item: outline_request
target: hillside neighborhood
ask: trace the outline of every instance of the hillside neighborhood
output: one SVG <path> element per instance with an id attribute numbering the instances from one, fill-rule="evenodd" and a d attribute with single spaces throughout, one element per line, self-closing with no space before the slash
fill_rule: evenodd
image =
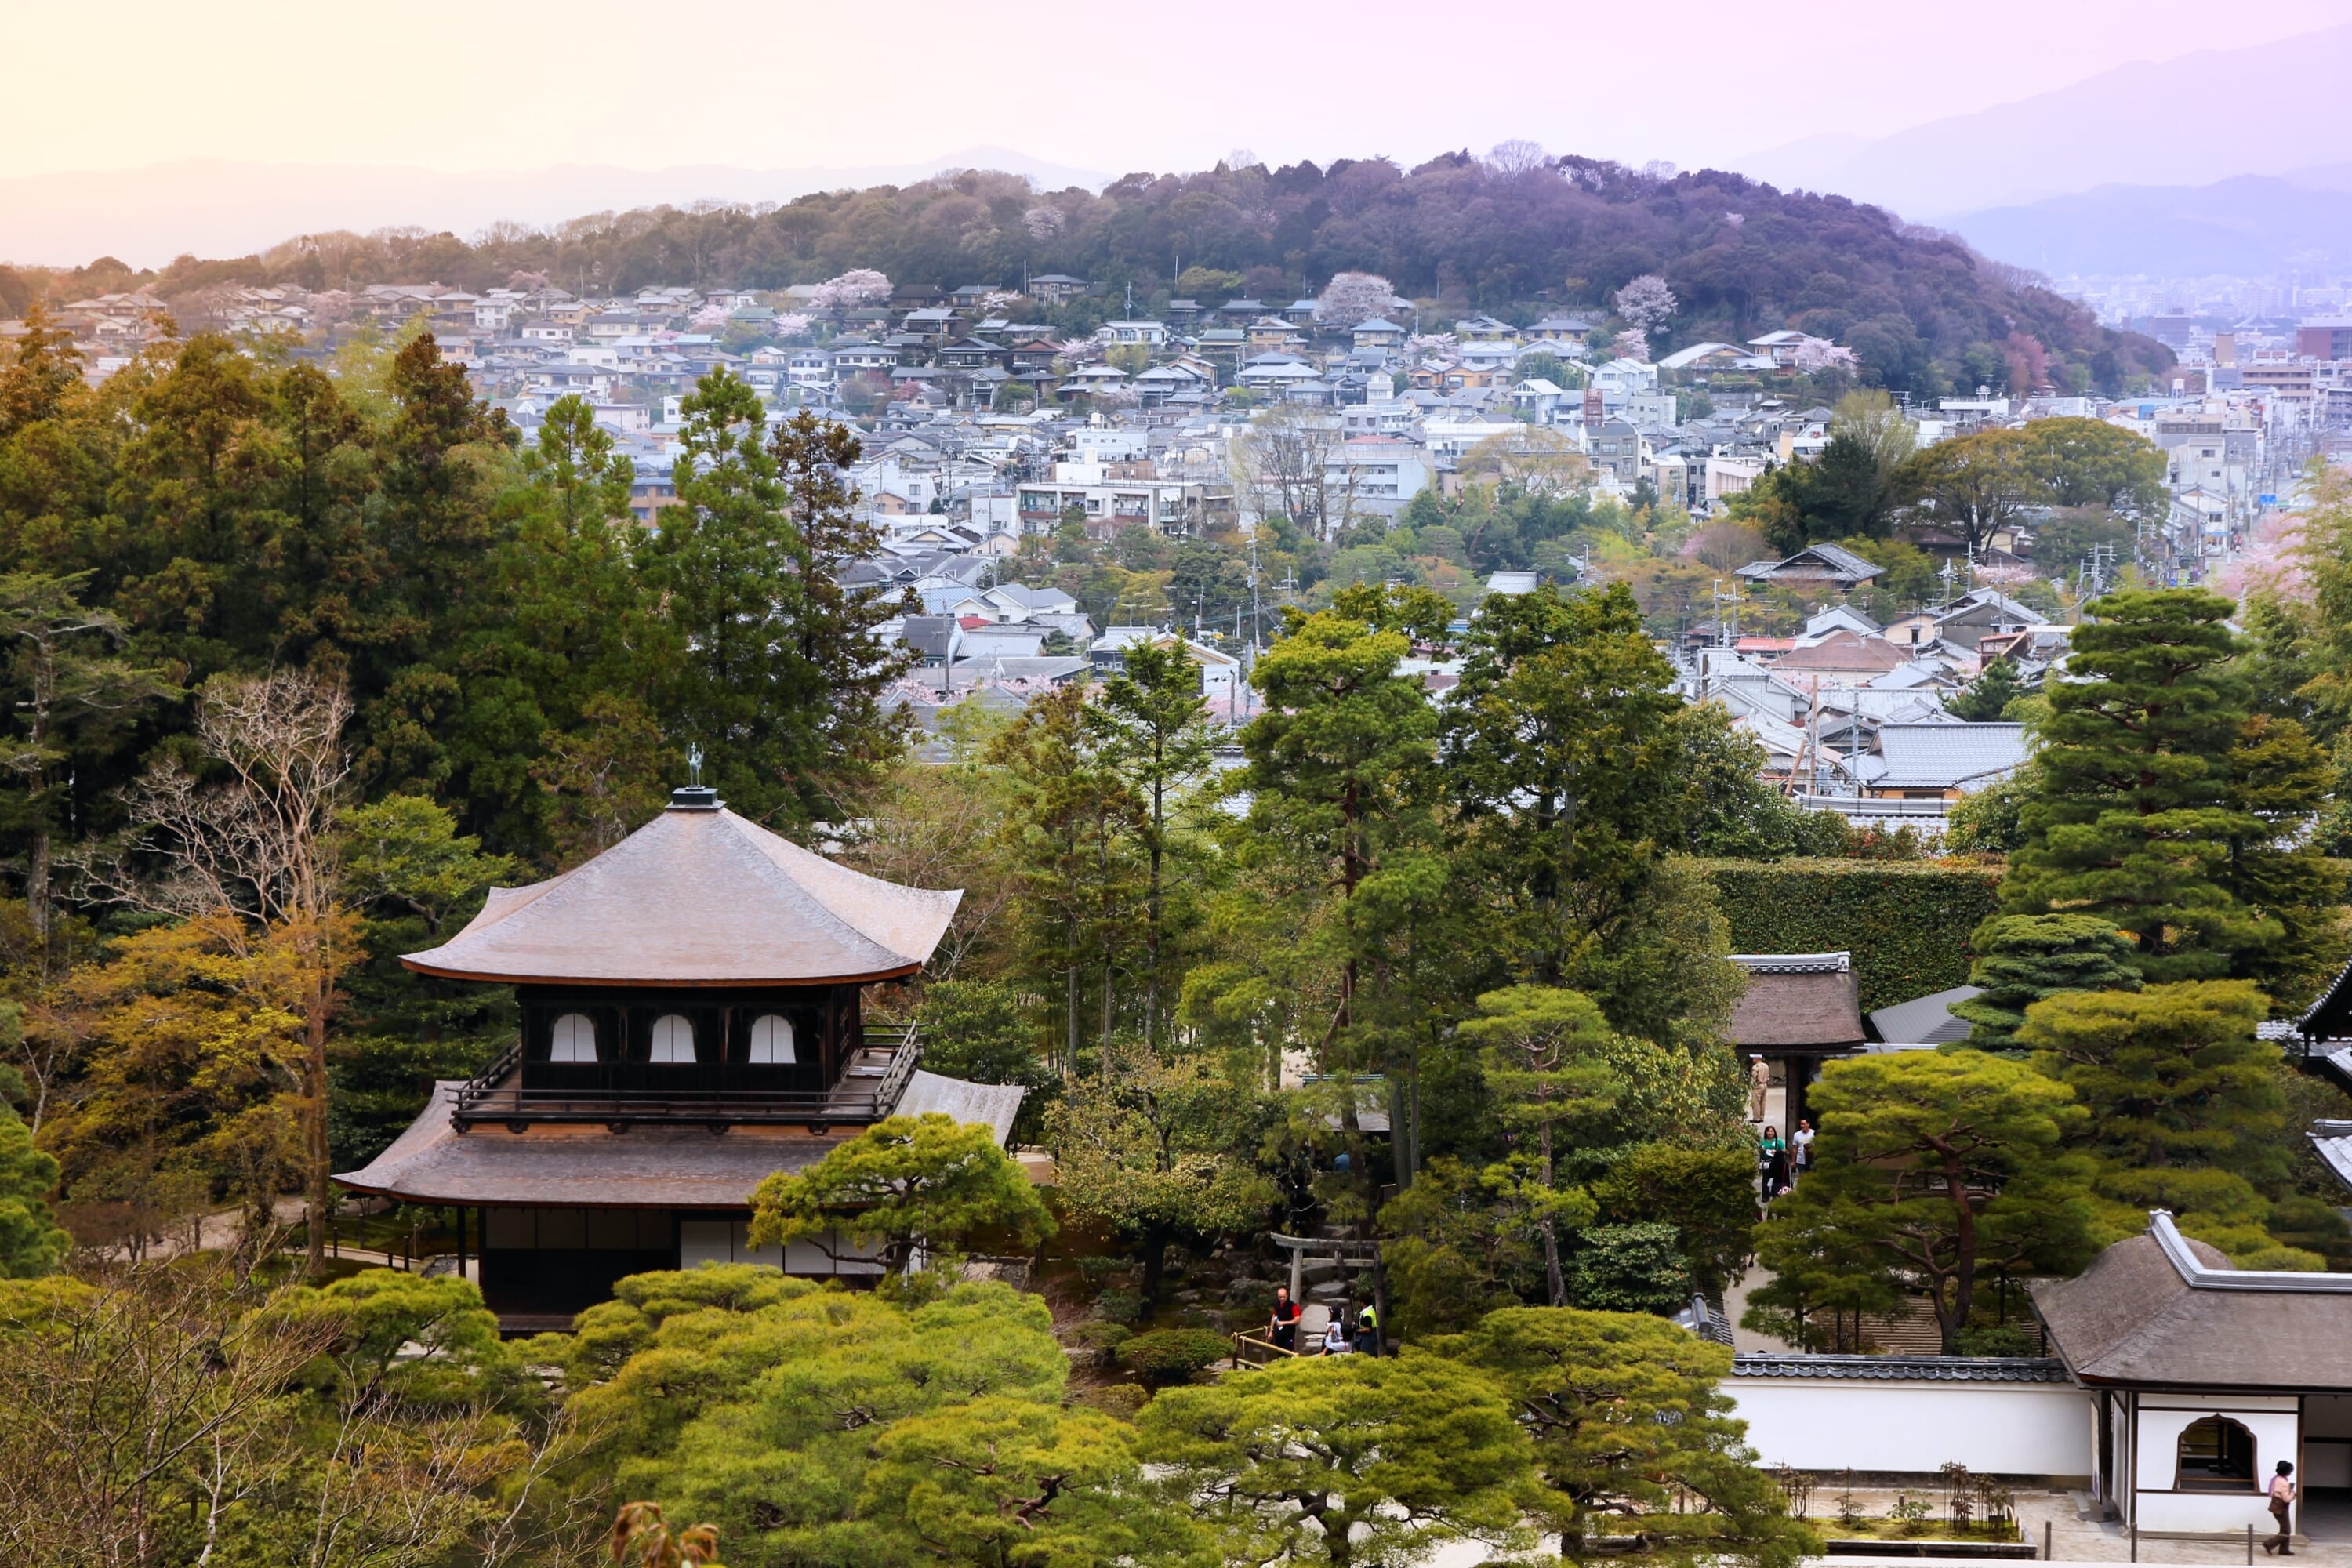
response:
<path id="1" fill-rule="evenodd" d="M 1381 274 L 1304 260 L 960 272 L 926 282 L 771 253 L 761 288 L 551 265 L 496 285 L 330 279 L 320 247 L 134 275 L 117 260 L 49 270 L 0 330 L 0 1536 L 28 1562 L 236 1568 L 1380 1568 L 1622 1558 L 1631 1568 L 1902 1561 L 2252 1562 L 2254 1544 L 2352 1568 L 2352 329 L 2337 289 L 2231 312 L 2091 313 L 1875 208 L 1502 145 L 1487 157 L 1130 176 L 1097 193 L 1004 190 L 990 232 L 1048 243 L 1238 187 L 1298 201 L 1418 180 L 1683 227 L 1593 276 Z M 979 230 L 992 175 L 659 217 L 677 234 L 856 212 L 903 252 L 938 202 Z M 1774 246 L 1947 280 L 1848 310 L 1828 269 L 1753 310 L 1722 258 L 1796 212 L 1822 228 Z M 503 247 L 584 258 L 608 215 L 562 236 L 372 237 L 486 269 Z"/>

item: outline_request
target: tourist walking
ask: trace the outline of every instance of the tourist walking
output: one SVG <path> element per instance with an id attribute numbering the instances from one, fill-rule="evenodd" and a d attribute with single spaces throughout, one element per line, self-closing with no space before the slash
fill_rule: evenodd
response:
<path id="1" fill-rule="evenodd" d="M 1269 1336 L 1273 1343 L 1281 1350 L 1293 1352 L 1297 1350 L 1297 1325 L 1301 1313 L 1300 1307 L 1292 1300 L 1287 1286 L 1278 1287 L 1269 1325 Z"/>
<path id="2" fill-rule="evenodd" d="M 1776 1126 L 1767 1125 L 1763 1130 L 1758 1147 L 1758 1161 L 1763 1201 L 1768 1203 L 1789 1189 L 1788 1149 Z"/>
<path id="3" fill-rule="evenodd" d="M 1356 1350 L 1359 1354 L 1378 1355 L 1381 1353 L 1379 1325 L 1374 1305 L 1368 1302 L 1358 1313 L 1356 1333 Z"/>
<path id="4" fill-rule="evenodd" d="M 2296 1486 L 2291 1476 L 2294 1468 L 2290 1461 L 2280 1460 L 2268 1487 L 2268 1507 L 2277 1526 L 2276 1532 L 2263 1543 L 2265 1554 L 2292 1555 L 2291 1510 L 2296 1497 Z"/>
<path id="5" fill-rule="evenodd" d="M 1801 1120 L 1790 1139 L 1792 1173 L 1795 1179 L 1801 1179 L 1811 1171 L 1812 1162 L 1811 1148 L 1816 1134 L 1808 1120 Z"/>

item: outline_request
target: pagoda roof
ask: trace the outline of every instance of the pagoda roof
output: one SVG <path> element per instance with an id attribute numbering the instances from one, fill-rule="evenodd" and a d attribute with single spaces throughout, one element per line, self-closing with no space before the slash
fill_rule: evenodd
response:
<path id="1" fill-rule="evenodd" d="M 562 876 L 524 887 L 491 889 L 481 911 L 449 942 L 401 958 L 411 970 L 444 977 L 504 983 L 656 986 L 792 984 L 866 982 L 914 973 L 928 961 L 946 930 L 962 893 L 905 888 L 852 870 L 789 841 L 716 804 L 680 799 L 708 792 L 680 791 L 667 810 L 619 844 Z"/>

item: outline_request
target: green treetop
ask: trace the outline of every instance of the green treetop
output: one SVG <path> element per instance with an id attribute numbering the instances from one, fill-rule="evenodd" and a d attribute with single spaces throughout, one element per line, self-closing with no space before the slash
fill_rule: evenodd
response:
<path id="1" fill-rule="evenodd" d="M 715 784 L 749 816 L 822 816 L 838 805 L 840 791 L 868 782 L 904 744 L 903 722 L 882 694 L 912 656 L 883 648 L 871 635 L 897 608 L 893 595 L 837 582 L 837 564 L 874 548 L 876 530 L 855 515 L 840 470 L 860 455 L 855 436 L 804 411 L 767 435 L 764 406 L 751 388 L 722 368 L 703 378 L 681 406 L 687 423 L 676 468 L 677 506 L 666 510 L 660 533 L 645 552 L 645 568 L 676 634 L 691 654 L 672 681 L 661 708 L 674 732 L 706 750 Z"/>
<path id="2" fill-rule="evenodd" d="M 2134 963 L 2136 951 L 2130 939 L 2097 915 L 2067 915 L 1994 916 L 1980 923 L 1969 939 L 1974 958 L 1968 984 L 1983 988 L 1982 995 L 1953 1005 L 1949 1011 L 1974 1026 L 1968 1044 L 1980 1050 L 2018 1049 L 2015 1037 L 2028 1005 L 2064 991 L 2137 990 L 2142 984 Z"/>
<path id="3" fill-rule="evenodd" d="M 835 1261 L 855 1261 L 877 1255 L 887 1276 L 905 1276 L 919 1245 L 936 1263 L 978 1229 L 1006 1232 L 1020 1250 L 1033 1247 L 1055 1228 L 1049 1213 L 1021 1167 L 999 1147 L 993 1129 L 980 1123 L 960 1125 L 943 1113 L 892 1117 L 868 1128 L 802 1172 L 773 1172 L 753 1194 L 752 1244 L 761 1246 L 806 1240 L 826 1248 L 847 1244 Z"/>
<path id="4" fill-rule="evenodd" d="M 1486 1083 L 1507 1129 L 1535 1133 L 1541 1194 L 1546 1203 L 1553 1202 L 1555 1131 L 1604 1118 L 1615 1106 L 1618 1081 L 1597 1053 L 1611 1031 L 1592 1000 L 1573 991 L 1520 985 L 1479 997 L 1477 1015 L 1460 1025 L 1462 1037 L 1482 1046 Z M 1554 1215 L 1540 1213 L 1550 1305 L 1564 1306 L 1567 1298 Z M 1591 1201 L 1580 1193 L 1574 1195 L 1587 1215 Z"/>
<path id="5" fill-rule="evenodd" d="M 2114 593 L 2090 606 L 2098 618 L 2075 629 L 2067 680 L 2053 685 L 2037 762 L 2038 792 L 2021 809 L 2025 844 L 2013 855 L 2000 897 L 2005 913 L 2080 912 L 2108 920 L 2137 942 L 2137 967 L 2151 981 L 2229 973 L 2233 956 L 2279 942 L 2282 925 L 2242 903 L 2226 886 L 2224 863 L 2233 841 L 2265 838 L 2262 822 L 2231 800 L 2229 758 L 2248 712 L 2229 665 L 2240 647 L 2225 623 L 2232 605 L 2200 588 Z"/>

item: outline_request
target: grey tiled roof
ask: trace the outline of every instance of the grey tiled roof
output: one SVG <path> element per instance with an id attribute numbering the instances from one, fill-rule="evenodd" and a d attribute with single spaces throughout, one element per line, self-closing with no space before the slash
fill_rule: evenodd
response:
<path id="1" fill-rule="evenodd" d="M 1973 723 L 1936 722 L 1883 725 L 1880 733 L 1880 751 L 1886 773 L 1877 783 L 1885 787 L 1951 787 L 1994 779 L 2014 770 L 2025 761 L 2027 749 L 2022 724 L 1997 722 Z"/>
<path id="2" fill-rule="evenodd" d="M 2063 1383 L 2069 1380 L 2063 1363 L 2056 1358 L 2020 1357 L 1885 1356 L 1779 1352 L 1747 1352 L 1734 1355 L 1733 1376 L 1838 1380 Z"/>
<path id="3" fill-rule="evenodd" d="M 1967 1039 L 1973 1026 L 1966 1020 L 1954 1016 L 1949 1010 L 1950 1004 L 1969 1000 L 1982 994 L 1982 988 L 1964 984 L 1919 997 L 1871 1012 L 1870 1019 L 1881 1040 L 1892 1043 L 1939 1044 Z"/>

